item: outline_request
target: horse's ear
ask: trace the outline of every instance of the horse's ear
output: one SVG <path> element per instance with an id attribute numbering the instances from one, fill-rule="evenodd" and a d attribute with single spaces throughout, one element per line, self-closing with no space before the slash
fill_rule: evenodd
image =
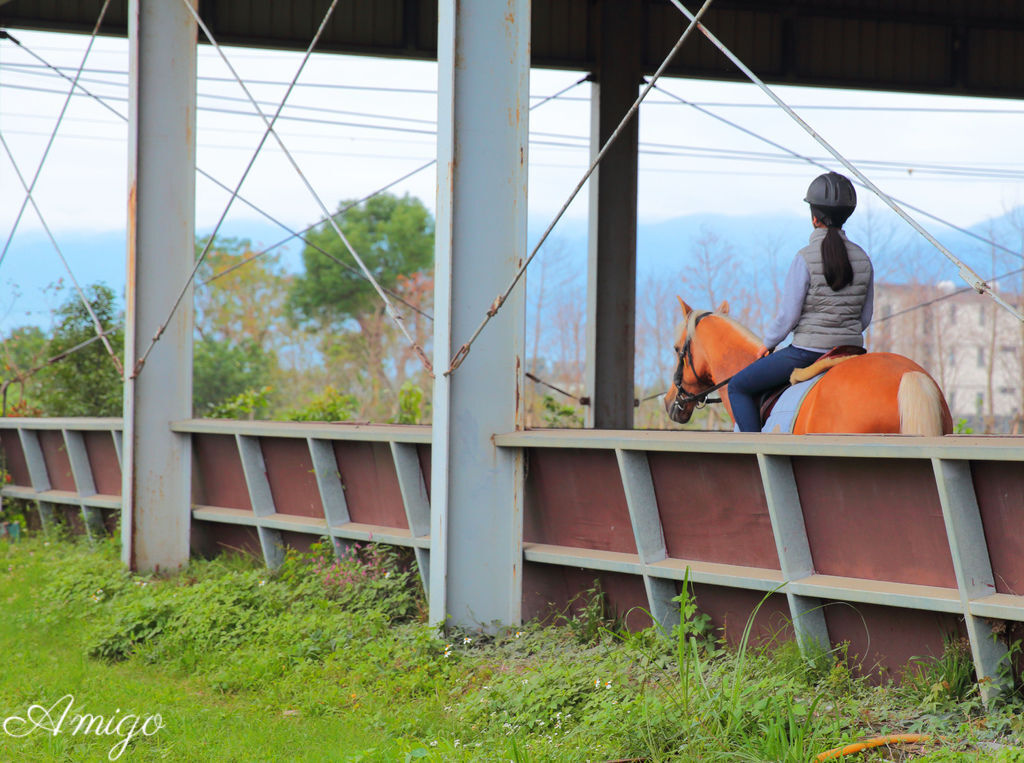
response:
<path id="1" fill-rule="evenodd" d="M 691 308 L 682 300 L 682 298 L 677 295 L 677 300 L 678 300 L 683 313 L 684 319 L 691 312 Z"/>
<path id="2" fill-rule="evenodd" d="M 723 302 L 719 306 L 716 311 L 718 313 L 722 315 L 727 315 L 729 312 L 729 305 L 727 301 L 723 300 Z"/>

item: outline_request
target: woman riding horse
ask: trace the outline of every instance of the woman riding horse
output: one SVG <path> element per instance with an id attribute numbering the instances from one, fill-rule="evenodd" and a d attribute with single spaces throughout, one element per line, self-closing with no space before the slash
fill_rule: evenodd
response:
<path id="1" fill-rule="evenodd" d="M 797 253 L 787 274 L 780 309 L 769 328 L 759 358 L 734 376 L 728 383 L 729 398 L 738 430 L 745 432 L 760 432 L 758 397 L 762 393 L 786 383 L 794 369 L 808 366 L 821 355 L 840 345 L 863 346 L 863 332 L 870 324 L 873 306 L 873 269 L 869 257 L 861 247 L 847 239 L 842 227 L 856 207 L 856 193 L 850 179 L 831 171 L 812 180 L 804 200 L 809 204 L 814 228 L 808 245 Z M 793 343 L 777 351 L 771 351 L 793 330 Z"/>

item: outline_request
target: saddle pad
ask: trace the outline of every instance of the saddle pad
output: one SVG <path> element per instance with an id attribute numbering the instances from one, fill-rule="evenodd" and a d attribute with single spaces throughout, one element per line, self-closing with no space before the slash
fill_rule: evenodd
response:
<path id="1" fill-rule="evenodd" d="M 812 378 L 793 385 L 786 389 L 777 401 L 761 431 L 765 433 L 792 433 L 796 416 L 802 402 L 807 394 L 823 377 L 823 373 Z"/>

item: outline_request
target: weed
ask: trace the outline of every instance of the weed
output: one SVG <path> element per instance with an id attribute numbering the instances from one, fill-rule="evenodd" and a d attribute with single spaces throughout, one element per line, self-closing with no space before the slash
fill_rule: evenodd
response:
<path id="1" fill-rule="evenodd" d="M 966 639 L 948 636 L 944 640 L 944 647 L 942 656 L 912 657 L 902 680 L 903 690 L 909 698 L 919 703 L 922 709 L 933 712 L 961 704 L 979 693 L 969 644 Z"/>

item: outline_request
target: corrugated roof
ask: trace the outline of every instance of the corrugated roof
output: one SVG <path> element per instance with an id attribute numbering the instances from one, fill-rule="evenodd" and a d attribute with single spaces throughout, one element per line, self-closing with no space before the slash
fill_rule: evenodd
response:
<path id="1" fill-rule="evenodd" d="M 1024 78 L 1024 3 L 987 0 L 718 0 L 705 18 L 707 26 L 765 80 L 775 83 L 1020 97 Z M 398 57 L 431 58 L 436 54 L 437 4 L 432 0 L 341 0 L 323 39 L 320 50 Z M 200 10 L 219 41 L 232 44 L 304 49 L 315 30 L 325 6 L 323 0 L 268 1 L 264 0 L 202 0 Z M 602 2 L 595 0 L 535 0 L 532 9 L 533 65 L 591 70 L 596 57 Z M 0 0 L 0 26 L 90 32 L 103 0 Z M 643 26 L 635 32 L 643 38 L 645 64 L 653 71 L 684 28 L 684 18 L 666 0 L 634 0 L 643 4 Z M 732 66 L 707 41 L 695 36 L 682 51 L 671 74 L 722 79 L 741 79 Z M 126 34 L 127 0 L 114 0 L 104 33 Z"/>

